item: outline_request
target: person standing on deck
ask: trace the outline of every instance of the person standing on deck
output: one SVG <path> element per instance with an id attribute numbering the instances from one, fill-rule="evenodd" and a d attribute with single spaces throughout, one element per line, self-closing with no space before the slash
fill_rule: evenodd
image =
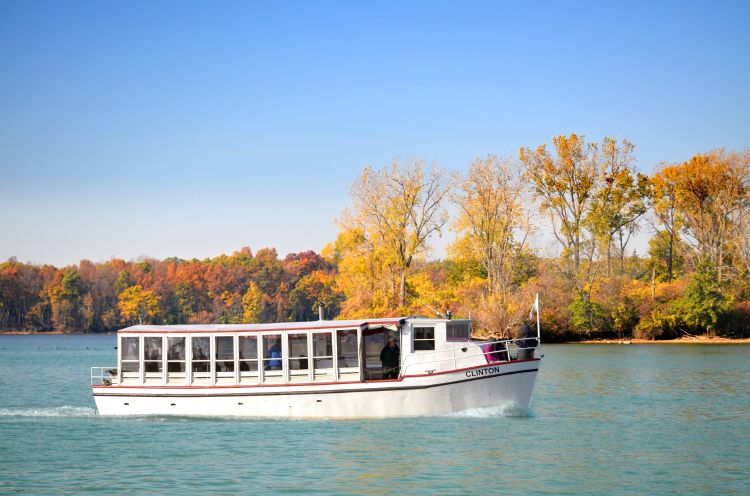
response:
<path id="1" fill-rule="evenodd" d="M 382 364 L 383 379 L 396 379 L 399 377 L 400 367 L 400 350 L 394 338 L 390 337 L 387 344 L 380 353 L 380 360 Z"/>

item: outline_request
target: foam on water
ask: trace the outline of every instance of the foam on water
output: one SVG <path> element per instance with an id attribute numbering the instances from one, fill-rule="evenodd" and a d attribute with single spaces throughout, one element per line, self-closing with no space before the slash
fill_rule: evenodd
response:
<path id="1" fill-rule="evenodd" d="M 96 416 L 96 408 L 68 406 L 59 406 L 61 407 L 41 408 L 6 408 L 0 409 L 0 417 L 8 416 L 23 417 L 92 417 Z"/>
<path id="2" fill-rule="evenodd" d="M 478 418 L 514 417 L 528 417 L 532 415 L 530 409 L 522 407 L 514 403 L 505 403 L 505 404 L 488 407 L 483 407 L 473 408 L 450 414 L 450 416 Z"/>

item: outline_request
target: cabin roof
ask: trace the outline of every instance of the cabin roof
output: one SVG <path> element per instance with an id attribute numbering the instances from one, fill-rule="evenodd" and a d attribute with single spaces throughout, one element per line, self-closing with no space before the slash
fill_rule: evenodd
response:
<path id="1" fill-rule="evenodd" d="M 123 333 L 138 332 L 173 333 L 196 332 L 220 332 L 253 331 L 257 332 L 279 330 L 277 331 L 292 330 L 327 329 L 331 328 L 374 327 L 388 325 L 399 325 L 410 317 L 394 317 L 392 318 L 384 318 L 349 320 L 328 320 L 304 322 L 291 322 L 260 324 L 203 324 L 181 325 L 137 325 L 125 328 L 118 331 Z M 433 321 L 436 319 L 424 319 Z"/>

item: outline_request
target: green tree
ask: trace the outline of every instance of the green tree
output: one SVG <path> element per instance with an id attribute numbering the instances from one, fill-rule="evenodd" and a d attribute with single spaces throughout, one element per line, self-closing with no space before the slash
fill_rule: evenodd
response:
<path id="1" fill-rule="evenodd" d="M 50 298 L 53 324 L 56 329 L 70 331 L 83 329 L 83 321 L 81 304 L 83 291 L 81 279 L 77 270 L 71 267 L 63 270 L 57 277 L 58 282 L 50 287 Z"/>
<path id="2" fill-rule="evenodd" d="M 720 322 L 730 309 L 734 300 L 727 292 L 724 284 L 718 280 L 717 270 L 710 262 L 704 261 L 697 268 L 685 292 L 680 305 L 685 323 L 693 328 L 710 334 L 714 334 Z"/>

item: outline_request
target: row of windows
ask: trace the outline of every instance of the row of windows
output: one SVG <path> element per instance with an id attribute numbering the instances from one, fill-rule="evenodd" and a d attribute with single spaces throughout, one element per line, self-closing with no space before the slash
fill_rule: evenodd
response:
<path id="1" fill-rule="evenodd" d="M 186 367 L 190 367 L 193 377 L 210 377 L 213 357 L 214 369 L 217 379 L 223 377 L 235 377 L 235 371 L 240 376 L 258 376 L 259 369 L 269 376 L 282 376 L 282 371 L 288 371 L 292 375 L 306 375 L 310 368 L 323 374 L 331 374 L 334 366 L 334 349 L 338 350 L 337 359 L 339 369 L 353 368 L 358 372 L 357 330 L 339 330 L 335 332 L 323 332 L 255 335 L 241 336 L 215 336 L 212 341 L 211 336 L 176 336 L 162 337 L 144 336 L 142 340 L 138 337 L 125 336 L 121 338 L 121 369 L 125 377 L 134 377 L 141 373 L 141 342 L 143 347 L 143 370 L 147 377 L 163 373 L 165 365 L 170 376 L 180 375 L 185 377 Z"/>
<path id="2" fill-rule="evenodd" d="M 243 377 L 275 377 L 333 375 L 334 362 L 340 371 L 347 368 L 351 374 L 359 371 L 359 354 L 356 329 L 348 330 L 296 332 L 248 335 L 190 336 L 123 336 L 120 341 L 121 369 L 125 377 L 138 377 L 144 372 L 146 378 L 162 376 L 173 377 L 186 377 L 188 367 L 193 378 L 231 378 L 238 380 Z M 379 354 L 385 342 L 382 333 L 376 336 L 363 337 L 366 351 L 364 369 L 379 367 Z M 418 351 L 435 350 L 435 328 L 426 326 L 413 328 L 413 350 Z M 447 339 L 452 340 L 469 339 L 469 324 L 461 322 L 447 323 Z M 334 361 L 334 349 L 338 353 Z"/>

